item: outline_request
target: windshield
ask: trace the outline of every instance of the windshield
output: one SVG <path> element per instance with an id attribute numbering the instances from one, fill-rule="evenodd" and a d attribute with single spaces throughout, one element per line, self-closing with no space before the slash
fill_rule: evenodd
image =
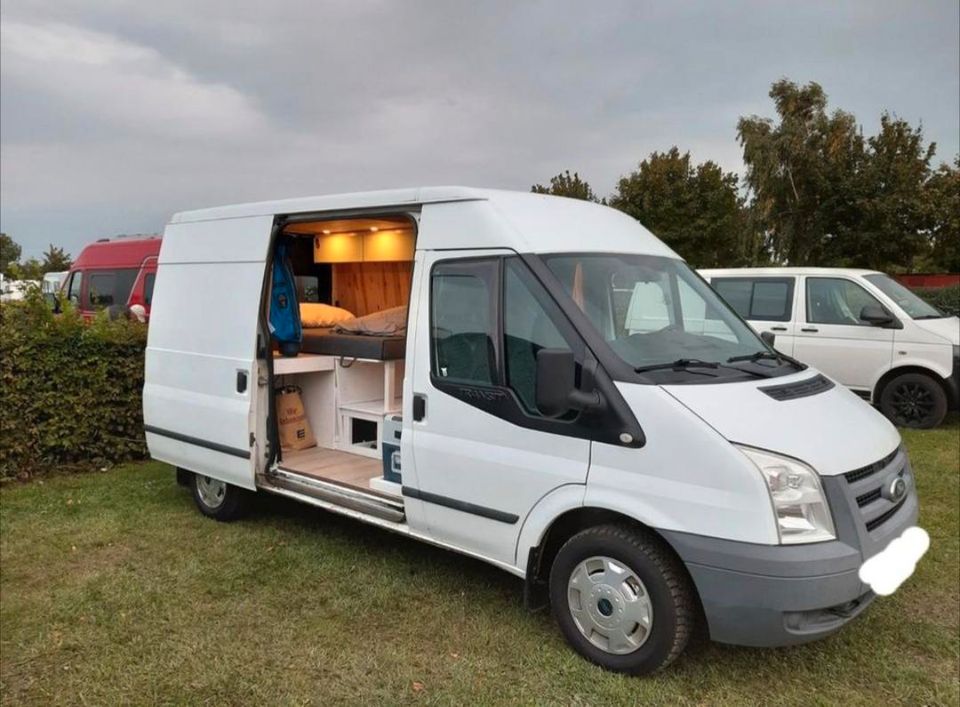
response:
<path id="1" fill-rule="evenodd" d="M 898 305 L 911 319 L 922 319 L 943 318 L 947 315 L 925 301 L 895 280 L 884 274 L 865 275 L 865 279 L 878 288 Z"/>
<path id="2" fill-rule="evenodd" d="M 769 352 L 768 348 L 750 328 L 730 310 L 717 294 L 682 261 L 668 257 L 625 254 L 546 255 L 545 261 L 575 303 L 588 317 L 597 331 L 625 363 L 637 368 L 666 364 L 684 359 L 723 364 L 734 358 Z"/>

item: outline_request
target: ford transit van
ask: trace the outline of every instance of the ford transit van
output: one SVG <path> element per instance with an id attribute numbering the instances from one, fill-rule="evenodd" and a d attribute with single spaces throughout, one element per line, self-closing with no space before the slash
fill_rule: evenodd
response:
<path id="1" fill-rule="evenodd" d="M 941 424 L 948 411 L 960 407 L 960 319 L 942 312 L 884 273 L 866 270 L 831 268 L 748 268 L 704 270 L 700 272 L 720 295 L 757 331 L 775 334 L 776 349 L 812 365 L 880 408 L 889 419 L 903 427 L 928 428 Z"/>
<path id="2" fill-rule="evenodd" d="M 917 521 L 918 508 L 910 462 L 893 425 L 858 396 L 817 371 L 771 348 L 677 255 L 633 219 L 605 206 L 544 195 L 445 187 L 339 195 L 223 207 L 176 214 L 166 228 L 159 257 L 146 359 L 144 422 L 151 456 L 174 465 L 202 513 L 222 521 L 238 517 L 256 493 L 277 494 L 486 561 L 522 579 L 528 608 L 551 607 L 564 636 L 579 654 L 611 670 L 644 675 L 675 660 L 700 620 L 713 640 L 751 646 L 793 645 L 830 635 L 866 609 L 876 596 L 858 573 L 867 558 L 885 563 L 889 544 Z M 299 318 L 300 338 L 281 347 L 275 339 L 277 306 Z M 272 296 L 275 273 L 290 270 L 298 297 Z"/>

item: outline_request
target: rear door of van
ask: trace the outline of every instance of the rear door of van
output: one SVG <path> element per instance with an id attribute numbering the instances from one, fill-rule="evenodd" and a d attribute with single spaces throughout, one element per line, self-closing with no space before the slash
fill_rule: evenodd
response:
<path id="1" fill-rule="evenodd" d="M 152 297 L 143 400 L 146 437 L 150 453 L 156 459 L 248 489 L 255 489 L 255 474 L 266 453 L 266 440 L 256 438 L 258 377 L 258 351 L 259 320 L 273 216 L 251 217 L 171 224 L 165 230 Z"/>

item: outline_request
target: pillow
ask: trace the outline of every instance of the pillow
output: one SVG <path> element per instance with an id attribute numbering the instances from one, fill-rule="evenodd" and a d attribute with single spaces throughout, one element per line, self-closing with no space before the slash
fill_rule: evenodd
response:
<path id="1" fill-rule="evenodd" d="M 407 306 L 403 305 L 357 318 L 353 318 L 339 323 L 335 327 L 335 331 L 339 333 L 380 336 L 397 336 L 405 334 L 407 323 Z"/>
<path id="2" fill-rule="evenodd" d="M 339 323 L 355 318 L 353 314 L 347 310 L 337 307 L 320 303 L 300 303 L 300 314 L 302 326 L 306 328 L 310 328 L 333 327 Z"/>

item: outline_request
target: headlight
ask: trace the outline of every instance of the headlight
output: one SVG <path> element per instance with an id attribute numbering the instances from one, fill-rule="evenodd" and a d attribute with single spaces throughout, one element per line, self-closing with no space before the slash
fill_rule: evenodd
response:
<path id="1" fill-rule="evenodd" d="M 810 467 L 796 460 L 751 448 L 737 446 L 751 460 L 763 476 L 773 505 L 781 544 L 813 543 L 835 539 L 836 535 L 831 513 L 817 473 Z"/>

